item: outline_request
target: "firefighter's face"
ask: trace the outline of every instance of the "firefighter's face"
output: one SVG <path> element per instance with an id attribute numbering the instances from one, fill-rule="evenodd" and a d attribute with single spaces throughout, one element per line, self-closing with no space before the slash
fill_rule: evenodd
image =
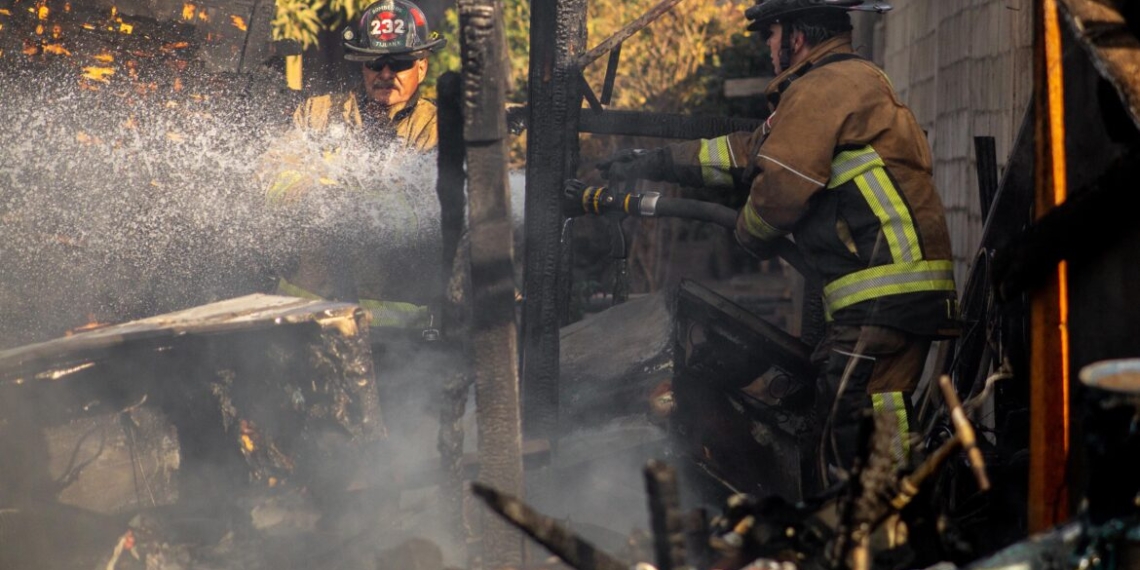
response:
<path id="1" fill-rule="evenodd" d="M 774 23 L 769 26 L 769 31 L 766 35 L 766 44 L 769 49 L 772 62 L 773 68 L 777 74 L 781 73 L 785 71 L 780 64 L 780 51 L 782 46 L 784 29 L 780 23 Z M 791 44 L 790 65 L 794 66 L 804 60 L 810 50 L 810 46 L 807 47 L 803 33 L 799 31 L 795 31 L 791 39 Z"/>
<path id="2" fill-rule="evenodd" d="M 405 62 L 393 61 L 376 63 L 372 62 L 364 64 L 363 71 L 365 86 L 369 98 L 379 104 L 385 106 L 391 106 L 409 101 L 415 93 L 421 83 L 426 77 L 428 64 L 426 59 L 420 59 L 413 62 Z"/>
<path id="3" fill-rule="evenodd" d="M 780 53 L 782 37 L 782 25 L 778 23 L 774 23 L 769 25 L 769 32 L 766 36 L 766 44 L 769 49 L 773 68 L 777 74 L 783 71 L 780 67 Z"/>

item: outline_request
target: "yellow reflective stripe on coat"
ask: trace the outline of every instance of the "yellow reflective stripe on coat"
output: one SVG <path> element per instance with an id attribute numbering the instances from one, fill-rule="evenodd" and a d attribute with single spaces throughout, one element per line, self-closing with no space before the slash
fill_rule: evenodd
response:
<path id="1" fill-rule="evenodd" d="M 750 197 L 743 208 L 743 216 L 745 224 L 745 228 L 748 233 L 762 240 L 772 240 L 786 235 L 788 232 L 777 228 L 768 223 L 760 216 L 752 205 Z"/>
<path id="2" fill-rule="evenodd" d="M 431 325 L 431 315 L 428 307 L 402 302 L 361 299 L 357 304 L 369 312 L 371 327 L 425 328 Z M 282 277 L 277 284 L 276 294 L 314 300 L 324 300 L 319 295 L 291 283 Z"/>
<path id="3" fill-rule="evenodd" d="M 735 166 L 735 162 L 728 137 L 724 136 L 711 139 L 704 139 L 700 140 L 699 162 L 701 169 L 703 183 L 707 186 L 725 186 L 732 187 L 733 181 L 729 169 Z"/>
<path id="4" fill-rule="evenodd" d="M 905 405 L 904 394 L 901 391 L 871 394 L 874 411 L 876 415 L 887 415 L 893 421 L 892 425 L 897 428 L 891 439 L 891 451 L 897 465 L 901 466 L 909 460 L 910 449 L 908 416 Z"/>
<path id="5" fill-rule="evenodd" d="M 827 311 L 832 314 L 852 305 L 876 298 L 899 294 L 935 291 L 955 291 L 952 262 L 948 260 L 936 260 L 891 264 L 879 266 L 849 274 L 826 285 L 824 291 Z"/>
<path id="6" fill-rule="evenodd" d="M 887 174 L 884 161 L 871 146 L 839 153 L 832 161 L 832 175 L 828 187 L 835 188 L 848 182 L 854 181 L 867 203 L 879 221 L 891 253 L 894 262 L 909 262 L 921 260 L 922 254 L 913 217 L 901 194 Z"/>

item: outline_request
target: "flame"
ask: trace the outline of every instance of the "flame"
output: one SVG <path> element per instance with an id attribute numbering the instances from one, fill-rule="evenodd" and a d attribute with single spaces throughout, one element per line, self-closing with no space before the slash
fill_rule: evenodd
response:
<path id="1" fill-rule="evenodd" d="M 7 16 L 11 16 L 12 14 L 10 10 L 8 9 L 0 8 L 0 15 Z"/>
<path id="2" fill-rule="evenodd" d="M 128 34 L 128 35 L 133 33 L 133 25 L 124 22 L 120 22 L 119 31 L 124 34 Z"/>
<path id="3" fill-rule="evenodd" d="M 240 440 L 243 452 L 251 453 L 257 449 L 255 442 L 255 439 L 258 435 L 254 426 L 253 423 L 242 418 L 239 423 L 240 435 Z"/>
<path id="4" fill-rule="evenodd" d="M 73 54 L 69 51 L 60 44 L 48 44 L 43 46 L 43 51 L 46 53 L 52 53 L 50 54 L 69 56 Z"/>
<path id="5" fill-rule="evenodd" d="M 209 15 L 207 9 L 203 9 L 198 12 L 198 18 L 203 21 L 209 21 Z"/>
<path id="6" fill-rule="evenodd" d="M 117 15 L 117 6 L 112 6 L 110 11 L 110 15 L 112 19 L 116 17 Z"/>
<path id="7" fill-rule="evenodd" d="M 37 15 L 38 19 L 42 20 L 46 20 L 50 13 L 50 9 L 45 5 L 38 7 Z"/>
<path id="8" fill-rule="evenodd" d="M 59 39 L 62 34 L 62 29 L 60 25 L 57 24 L 52 26 L 52 35 L 53 39 Z"/>
<path id="9" fill-rule="evenodd" d="M 94 59 L 100 62 L 105 63 L 110 63 L 114 61 L 114 56 L 108 52 L 104 52 L 94 56 Z"/>
<path id="10" fill-rule="evenodd" d="M 29 43 L 25 41 L 22 53 L 29 56 L 33 56 L 39 53 L 39 47 L 34 44 Z"/>
<path id="11" fill-rule="evenodd" d="M 83 68 L 84 73 L 83 77 L 96 81 L 104 82 L 108 82 L 107 76 L 108 77 L 115 74 L 115 69 L 108 67 L 103 67 L 91 66 Z"/>
<path id="12" fill-rule="evenodd" d="M 248 30 L 248 27 L 245 21 L 242 17 L 236 15 L 232 15 L 231 18 L 232 23 L 235 27 L 244 32 Z"/>
<path id="13" fill-rule="evenodd" d="M 164 51 L 171 51 L 180 49 L 184 49 L 189 47 L 189 43 L 185 41 L 178 42 L 165 44 L 160 48 Z"/>
<path id="14" fill-rule="evenodd" d="M 183 7 L 182 14 L 182 18 L 185 20 L 193 20 L 196 12 L 196 6 L 191 3 L 185 3 Z"/>
<path id="15" fill-rule="evenodd" d="M 108 326 L 110 323 L 100 323 L 94 314 L 88 314 L 88 321 L 86 324 L 76 327 L 65 332 L 65 336 L 71 336 L 75 334 L 90 331 Z M 93 362 L 86 367 L 94 366 Z"/>
<path id="16" fill-rule="evenodd" d="M 95 30 L 96 26 L 92 24 L 88 23 L 84 23 L 83 25 L 82 23 L 82 28 L 88 30 Z"/>
<path id="17" fill-rule="evenodd" d="M 38 35 L 43 35 L 44 31 L 44 28 L 42 24 L 36 26 L 35 33 Z"/>

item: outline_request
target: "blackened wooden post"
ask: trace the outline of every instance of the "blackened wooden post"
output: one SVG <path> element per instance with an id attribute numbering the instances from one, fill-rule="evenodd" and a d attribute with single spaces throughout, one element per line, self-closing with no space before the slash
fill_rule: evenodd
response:
<path id="1" fill-rule="evenodd" d="M 508 189 L 505 102 L 505 69 L 501 0 L 459 0 L 463 90 L 464 137 L 467 147 L 471 276 L 474 305 L 472 339 L 475 373 L 480 470 L 479 480 L 518 497 L 523 495 L 518 370 L 518 343 L 515 319 L 515 291 L 513 274 L 512 227 Z M 483 518 L 483 567 L 494 568 L 520 565 L 522 560 L 522 536 L 491 514 Z"/>
<path id="2" fill-rule="evenodd" d="M 465 544 L 469 538 L 464 507 L 466 494 L 463 465 L 463 444 L 465 437 L 463 418 L 473 377 L 470 331 L 471 317 L 470 266 L 469 248 L 465 247 L 458 255 L 466 211 L 464 162 L 466 151 L 464 137 L 462 102 L 462 79 L 460 73 L 452 71 L 443 74 L 437 79 L 438 105 L 438 166 L 437 191 L 441 208 L 442 259 L 441 266 L 445 287 L 441 294 L 440 320 L 435 324 L 442 330 L 444 346 L 463 355 L 462 364 L 449 372 L 443 383 L 439 431 L 437 445 L 443 477 L 441 484 L 441 499 L 447 527 L 456 543 Z"/>
<path id="3" fill-rule="evenodd" d="M 586 0 L 548 0 L 531 3 L 530 58 L 528 103 L 530 113 L 528 127 L 525 214 L 525 244 L 523 335 L 523 422 L 527 438 L 549 438 L 553 447 L 558 425 L 559 395 L 559 330 L 562 313 L 559 294 L 568 279 L 560 262 L 563 258 L 561 238 L 564 220 L 561 210 L 560 195 L 564 180 L 575 176 L 578 163 L 578 142 L 580 101 L 578 56 L 586 50 Z"/>
<path id="4" fill-rule="evenodd" d="M 438 166 L 437 191 L 441 207 L 442 259 L 445 284 L 450 273 L 463 229 L 466 204 L 464 186 L 466 179 L 464 168 L 465 154 L 462 103 L 462 85 L 460 73 L 450 71 L 441 75 L 437 81 L 438 105 L 438 149 L 437 162 Z"/>

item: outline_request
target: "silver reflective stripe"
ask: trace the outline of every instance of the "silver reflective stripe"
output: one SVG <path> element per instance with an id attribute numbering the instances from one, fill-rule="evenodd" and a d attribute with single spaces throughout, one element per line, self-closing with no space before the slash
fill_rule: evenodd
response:
<path id="1" fill-rule="evenodd" d="M 898 466 L 909 460 L 909 424 L 902 392 L 890 392 L 885 393 L 873 394 L 872 399 L 874 409 L 877 414 L 888 416 L 892 427 L 891 448 L 892 456 Z"/>
<path id="2" fill-rule="evenodd" d="M 884 230 L 894 234 L 894 240 L 887 240 L 892 246 L 892 254 L 894 261 L 908 262 L 916 261 L 917 244 L 911 242 L 907 237 L 906 226 L 911 223 L 909 212 L 899 212 L 886 189 L 882 186 L 872 170 L 863 174 L 859 178 L 864 182 L 874 195 L 879 207 L 886 213 L 885 220 L 879 220 Z"/>
<path id="3" fill-rule="evenodd" d="M 832 314 L 846 307 L 868 300 L 889 295 L 928 291 L 955 291 L 952 262 L 945 260 L 936 260 L 886 265 L 876 267 L 850 274 L 827 285 L 824 289 L 827 310 Z"/>
<path id="4" fill-rule="evenodd" d="M 732 186 L 733 182 L 729 169 L 735 165 L 728 136 L 724 136 L 713 139 L 702 139 L 699 160 L 701 166 L 702 180 L 706 186 Z"/>
<path id="5" fill-rule="evenodd" d="M 832 181 L 828 188 L 833 188 L 849 180 L 854 177 L 847 176 L 851 171 L 856 170 L 880 158 L 878 154 L 868 147 L 867 150 L 853 151 L 858 153 L 851 157 L 847 156 L 850 153 L 841 153 L 836 159 L 844 162 L 832 162 Z M 838 184 L 834 180 L 841 180 Z"/>

